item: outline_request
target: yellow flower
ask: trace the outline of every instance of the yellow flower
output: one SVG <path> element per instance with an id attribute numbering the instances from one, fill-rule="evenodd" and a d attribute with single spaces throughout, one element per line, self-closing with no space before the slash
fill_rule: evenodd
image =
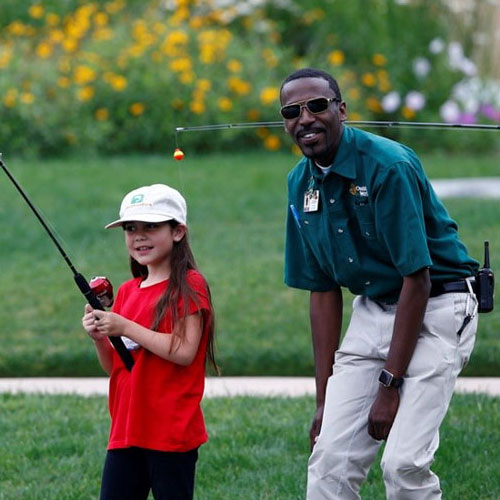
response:
<path id="1" fill-rule="evenodd" d="M 30 16 L 35 19 L 41 19 L 44 13 L 44 9 L 43 5 L 39 4 L 35 4 L 30 7 L 28 11 Z"/>
<path id="2" fill-rule="evenodd" d="M 228 61 L 227 65 L 226 65 L 229 71 L 235 73 L 239 72 L 242 70 L 242 66 L 241 62 L 235 59 L 232 59 Z"/>
<path id="3" fill-rule="evenodd" d="M 186 85 L 190 84 L 194 81 L 195 77 L 195 74 L 191 71 L 186 71 L 188 72 L 182 72 L 179 78 L 180 82 Z"/>
<path id="4" fill-rule="evenodd" d="M 260 117 L 260 111 L 256 109 L 250 109 L 247 114 L 247 118 L 251 121 L 255 121 L 259 119 Z"/>
<path id="5" fill-rule="evenodd" d="M 251 90 L 251 84 L 239 78 L 235 77 L 230 77 L 228 80 L 228 86 L 231 91 L 239 95 L 247 95 Z"/>
<path id="6" fill-rule="evenodd" d="M 43 59 L 46 59 L 50 57 L 52 53 L 52 47 L 50 43 L 46 42 L 42 42 L 38 44 L 36 48 L 36 52 L 39 57 Z"/>
<path id="7" fill-rule="evenodd" d="M 31 104 L 34 102 L 35 98 L 34 94 L 33 94 L 30 92 L 25 92 L 21 94 L 20 99 L 24 104 Z"/>
<path id="8" fill-rule="evenodd" d="M 202 17 L 200 16 L 192 16 L 190 19 L 189 23 L 190 27 L 196 30 L 200 28 L 204 25 L 204 21 Z"/>
<path id="9" fill-rule="evenodd" d="M 263 105 L 269 105 L 273 104 L 277 102 L 279 98 L 279 89 L 276 87 L 265 87 L 260 93 L 260 99 Z"/>
<path id="10" fill-rule="evenodd" d="M 103 12 L 99 12 L 94 15 L 95 24 L 98 26 L 102 27 L 107 25 L 109 21 L 109 15 Z"/>
<path id="11" fill-rule="evenodd" d="M 60 19 L 59 15 L 53 13 L 49 13 L 46 15 L 46 19 L 47 25 L 52 26 L 52 27 L 57 25 L 59 23 Z"/>
<path id="12" fill-rule="evenodd" d="M 67 77 L 63 76 L 58 78 L 58 85 L 62 88 L 67 88 L 71 84 L 71 80 Z"/>
<path id="13" fill-rule="evenodd" d="M 124 8 L 126 4 L 125 5 L 125 0 L 114 0 L 116 1 L 109 2 L 105 4 L 105 8 L 108 13 L 113 14 L 118 12 Z"/>
<path id="14" fill-rule="evenodd" d="M 66 38 L 62 43 L 63 47 L 66 52 L 74 52 L 76 51 L 78 47 L 78 43 L 76 39 L 74 38 Z"/>
<path id="15" fill-rule="evenodd" d="M 281 145 L 281 141 L 279 137 L 275 135 L 270 135 L 265 138 L 264 143 L 265 148 L 271 151 L 276 151 L 280 149 Z"/>
<path id="16" fill-rule="evenodd" d="M 89 86 L 85 86 L 80 89 L 77 92 L 78 99 L 82 101 L 87 101 L 93 98 L 95 94 L 95 91 L 93 87 Z"/>
<path id="17" fill-rule="evenodd" d="M 387 79 L 381 79 L 379 82 L 378 87 L 380 90 L 381 91 L 385 93 L 389 92 L 392 88 L 392 86 L 389 80 Z"/>
<path id="18" fill-rule="evenodd" d="M 124 76 L 109 72 L 104 75 L 104 79 L 115 91 L 120 92 L 124 90 L 127 86 L 127 81 L 125 77 Z"/>
<path id="19" fill-rule="evenodd" d="M 387 59 L 383 54 L 377 53 L 373 55 L 372 60 L 373 64 L 377 66 L 385 66 L 387 62 Z"/>
<path id="20" fill-rule="evenodd" d="M 416 114 L 414 110 L 405 106 L 404 106 L 401 111 L 404 118 L 408 120 L 415 118 Z"/>
<path id="21" fill-rule="evenodd" d="M 199 79 L 196 86 L 197 86 L 198 89 L 204 92 L 205 92 L 211 89 L 212 85 L 211 81 L 207 79 Z"/>
<path id="22" fill-rule="evenodd" d="M 69 131 L 64 134 L 67 143 L 70 144 L 74 144 L 78 142 L 78 140 L 76 134 L 72 132 Z"/>
<path id="23" fill-rule="evenodd" d="M 106 108 L 98 108 L 95 112 L 95 118 L 99 121 L 106 121 L 109 117 L 109 110 Z"/>
<path id="24" fill-rule="evenodd" d="M 354 121 L 360 121 L 362 118 L 361 114 L 356 112 L 353 112 L 349 113 L 349 120 Z"/>
<path id="25" fill-rule="evenodd" d="M 324 10 L 320 8 L 315 8 L 306 12 L 305 13 L 303 18 L 305 25 L 310 25 L 316 21 L 319 20 L 323 19 L 326 15 Z"/>
<path id="26" fill-rule="evenodd" d="M 367 109 L 373 112 L 378 113 L 382 112 L 384 110 L 383 109 L 379 100 L 374 97 L 371 97 L 366 100 L 366 105 Z"/>
<path id="27" fill-rule="evenodd" d="M 339 66 L 343 64 L 345 60 L 345 56 L 343 51 L 339 50 L 334 50 L 328 54 L 328 59 L 329 63 L 335 66 Z"/>
<path id="28" fill-rule="evenodd" d="M 270 135 L 269 129 L 264 127 L 258 127 L 256 131 L 257 136 L 261 138 L 262 139 L 264 139 Z"/>
<path id="29" fill-rule="evenodd" d="M 278 59 L 274 53 L 271 49 L 264 49 L 262 52 L 262 56 L 266 64 L 269 68 L 271 68 L 275 67 L 278 63 Z"/>
<path id="30" fill-rule="evenodd" d="M 359 89 L 355 87 L 354 88 L 350 88 L 347 93 L 349 101 L 350 100 L 357 100 L 360 98 L 361 94 Z"/>
<path id="31" fill-rule="evenodd" d="M 180 110 L 184 108 L 184 102 L 182 99 L 176 98 L 172 101 L 172 103 L 171 104 L 174 109 L 179 111 Z"/>
<path id="32" fill-rule="evenodd" d="M 145 111 L 145 106 L 143 103 L 137 102 L 132 104 L 129 107 L 129 112 L 134 116 L 138 116 L 142 115 Z"/>
<path id="33" fill-rule="evenodd" d="M 233 106 L 232 102 L 229 98 L 225 97 L 220 97 L 217 101 L 218 108 L 219 107 L 222 111 L 226 111 L 226 112 L 231 110 Z"/>
<path id="34" fill-rule="evenodd" d="M 5 49 L 0 49 L 0 69 L 5 68 L 8 66 L 12 58 L 12 50 L 8 48 L 3 48 Z"/>
<path id="35" fill-rule="evenodd" d="M 18 93 L 17 89 L 12 88 L 7 91 L 2 100 L 4 105 L 9 108 L 14 106 L 15 104 Z"/>
<path id="36" fill-rule="evenodd" d="M 96 76 L 96 72 L 91 68 L 87 66 L 81 65 L 75 68 L 73 75 L 73 79 L 76 84 L 84 85 L 95 80 Z"/>
<path id="37" fill-rule="evenodd" d="M 191 111 L 197 114 L 201 114 L 204 113 L 205 109 L 205 105 L 202 101 L 196 100 L 191 102 L 190 107 Z"/>
<path id="38" fill-rule="evenodd" d="M 99 28 L 92 35 L 94 40 L 98 41 L 102 41 L 109 40 L 113 38 L 113 32 L 111 29 L 107 28 Z"/>
<path id="39" fill-rule="evenodd" d="M 57 29 L 55 30 L 51 30 L 49 33 L 49 38 L 51 42 L 55 43 L 59 43 L 63 41 L 64 39 L 64 34 L 62 30 Z"/>
<path id="40" fill-rule="evenodd" d="M 376 82 L 376 78 L 375 77 L 372 73 L 366 73 L 362 75 L 362 82 L 365 86 L 370 87 L 371 87 L 375 86 Z"/>
<path id="41" fill-rule="evenodd" d="M 171 61 L 169 66 L 172 71 L 177 72 L 182 72 L 191 71 L 192 69 L 192 64 L 191 60 L 187 57 L 182 57 L 184 58 L 177 58 Z"/>
<path id="42" fill-rule="evenodd" d="M 7 30 L 10 34 L 18 36 L 22 36 L 26 34 L 27 34 L 27 29 L 29 28 L 22 23 L 18 21 L 13 21 L 12 23 L 7 26 Z"/>

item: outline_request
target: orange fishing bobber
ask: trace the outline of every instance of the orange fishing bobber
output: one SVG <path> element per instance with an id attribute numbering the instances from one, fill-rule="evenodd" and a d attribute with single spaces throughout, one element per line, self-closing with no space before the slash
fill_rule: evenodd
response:
<path id="1" fill-rule="evenodd" d="M 184 154 L 182 150 L 178 148 L 177 148 L 174 150 L 173 157 L 175 160 L 183 160 L 184 158 Z"/>

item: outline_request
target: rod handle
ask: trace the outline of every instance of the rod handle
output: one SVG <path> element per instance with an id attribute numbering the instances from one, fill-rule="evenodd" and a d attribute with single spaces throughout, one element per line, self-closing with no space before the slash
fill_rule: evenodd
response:
<path id="1" fill-rule="evenodd" d="M 90 287 L 86 279 L 79 273 L 74 273 L 74 279 L 79 289 L 86 298 L 88 303 L 95 309 L 104 311 L 105 309 L 98 298 Z M 128 350 L 120 337 L 109 337 L 110 341 L 119 355 L 128 371 L 131 371 L 134 364 L 134 360 L 131 354 Z"/>

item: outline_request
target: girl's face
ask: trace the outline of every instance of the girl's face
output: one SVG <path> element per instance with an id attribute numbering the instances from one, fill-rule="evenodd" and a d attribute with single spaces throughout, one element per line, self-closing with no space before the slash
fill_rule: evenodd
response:
<path id="1" fill-rule="evenodd" d="M 169 266 L 171 254 L 174 243 L 180 241 L 184 236 L 186 227 L 180 224 L 173 229 L 168 222 L 152 223 L 133 221 L 123 224 L 125 235 L 125 243 L 131 257 L 135 259 L 141 265 L 147 266 L 149 270 L 159 267 Z"/>

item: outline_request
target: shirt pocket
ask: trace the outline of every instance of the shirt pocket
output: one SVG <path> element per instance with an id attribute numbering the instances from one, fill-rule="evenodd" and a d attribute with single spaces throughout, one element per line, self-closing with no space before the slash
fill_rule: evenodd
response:
<path id="1" fill-rule="evenodd" d="M 355 205 L 355 213 L 356 217 L 359 227 L 361 236 L 365 239 L 369 240 L 376 239 L 376 232 L 375 228 L 374 215 L 369 204 L 361 204 Z"/>

